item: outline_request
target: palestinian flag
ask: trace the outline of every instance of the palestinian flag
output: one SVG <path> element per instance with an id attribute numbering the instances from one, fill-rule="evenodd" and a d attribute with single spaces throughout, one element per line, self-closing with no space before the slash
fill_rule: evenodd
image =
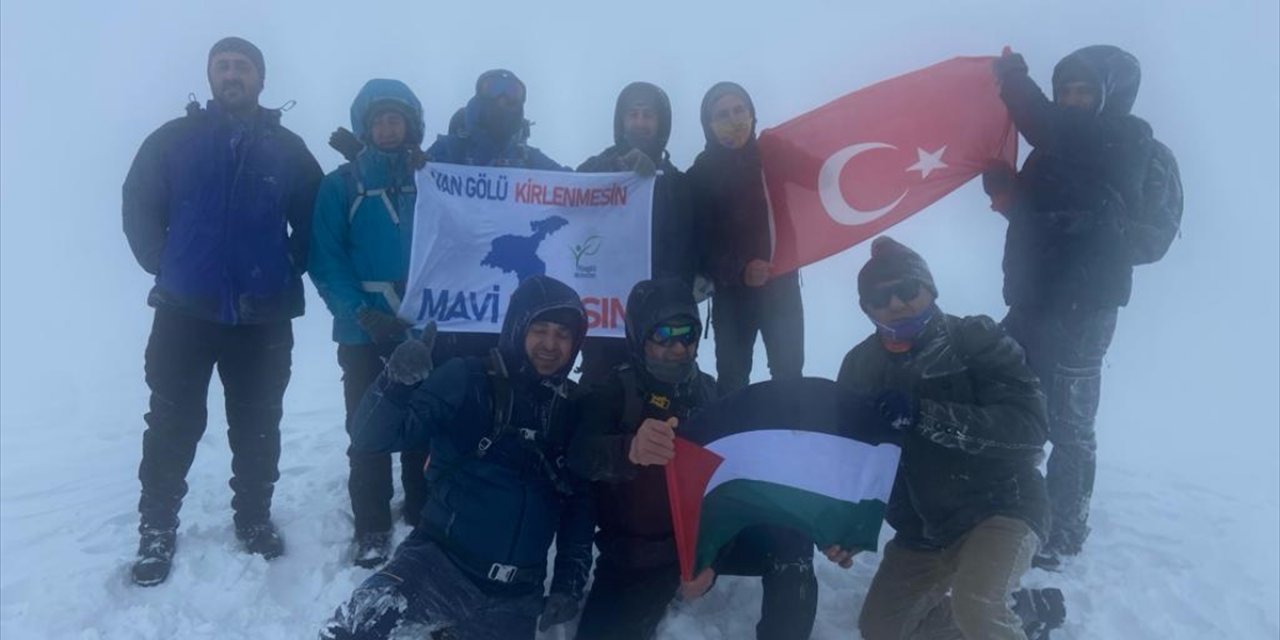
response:
<path id="1" fill-rule="evenodd" d="M 806 378 L 755 384 L 717 402 L 678 427 L 675 458 L 665 469 L 682 574 L 685 580 L 712 563 L 719 551 L 747 526 L 766 524 L 784 526 L 806 532 L 820 548 L 835 544 L 848 549 L 876 550 L 886 506 L 898 468 L 900 435 L 880 426 L 883 421 L 866 419 L 870 408 L 828 379 Z"/>

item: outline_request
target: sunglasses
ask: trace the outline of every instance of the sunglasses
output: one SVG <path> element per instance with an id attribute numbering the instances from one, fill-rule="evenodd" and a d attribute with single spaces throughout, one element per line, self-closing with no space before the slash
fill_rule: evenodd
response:
<path id="1" fill-rule="evenodd" d="M 516 102 L 522 102 L 524 98 L 524 89 L 520 82 L 514 78 L 503 76 L 495 76 L 485 80 L 480 89 L 481 95 L 491 98 L 495 98 L 506 97 L 510 100 Z"/>
<path id="2" fill-rule="evenodd" d="M 667 346 L 677 342 L 690 346 L 694 345 L 699 339 L 700 333 L 697 327 L 693 325 L 661 325 L 656 327 L 649 338 L 661 346 Z"/>
<path id="3" fill-rule="evenodd" d="M 887 307 L 894 296 L 901 301 L 905 303 L 915 299 L 919 295 L 922 285 L 917 279 L 907 279 L 893 284 L 875 288 L 868 293 L 864 300 L 868 307 L 879 309 Z"/>

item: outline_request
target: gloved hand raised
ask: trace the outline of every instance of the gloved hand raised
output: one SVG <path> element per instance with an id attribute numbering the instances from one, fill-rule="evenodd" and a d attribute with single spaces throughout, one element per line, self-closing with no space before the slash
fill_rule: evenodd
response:
<path id="1" fill-rule="evenodd" d="M 620 168 L 625 171 L 633 171 L 643 177 L 649 177 L 655 175 L 656 171 L 656 166 L 653 160 L 641 150 L 634 148 L 617 158 L 617 162 Z"/>
<path id="2" fill-rule="evenodd" d="M 562 593 L 552 593 L 546 599 L 543 611 L 540 617 L 538 628 L 539 632 L 545 632 L 553 626 L 565 623 L 575 618 L 578 614 L 580 607 L 578 599 L 570 595 Z"/>
<path id="3" fill-rule="evenodd" d="M 392 381 L 406 385 L 415 385 L 428 377 L 433 369 L 432 353 L 438 329 L 434 321 L 427 325 L 419 338 L 405 341 L 396 348 L 387 362 L 386 373 Z"/>
<path id="4" fill-rule="evenodd" d="M 1012 74 L 1028 74 L 1028 69 L 1027 65 L 1021 54 L 1013 53 L 1010 48 L 1006 46 L 1003 51 L 1001 57 L 995 59 L 992 64 L 993 71 L 997 79 L 1003 81 L 1004 78 Z"/>
<path id="5" fill-rule="evenodd" d="M 359 153 L 363 150 L 364 146 L 362 142 L 349 130 L 344 127 L 340 127 L 331 134 L 329 141 L 330 147 L 336 150 L 349 162 L 354 162 Z"/>
<path id="6" fill-rule="evenodd" d="M 357 324 L 377 343 L 397 342 L 405 339 L 407 331 L 411 324 L 394 315 L 378 310 L 366 307 L 357 313 Z"/>

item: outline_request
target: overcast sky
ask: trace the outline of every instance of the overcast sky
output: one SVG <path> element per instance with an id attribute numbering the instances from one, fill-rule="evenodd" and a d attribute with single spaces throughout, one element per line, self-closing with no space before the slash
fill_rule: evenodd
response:
<path id="1" fill-rule="evenodd" d="M 618 90 L 632 80 L 651 80 L 668 90 L 676 114 L 670 148 L 676 166 L 687 167 L 704 143 L 696 112 L 703 92 L 716 80 L 737 80 L 753 94 L 762 127 L 776 124 L 861 86 L 957 55 L 996 55 L 1005 44 L 1024 54 L 1034 77 L 1046 85 L 1055 61 L 1080 46 L 1110 42 L 1133 52 L 1143 64 L 1143 84 L 1135 109 L 1179 158 L 1187 197 L 1183 233 L 1163 262 L 1138 268 L 1132 304 L 1123 311 L 1105 374 L 1100 433 L 1103 463 L 1148 466 L 1277 499 L 1280 366 L 1280 189 L 1277 185 L 1280 99 L 1279 17 L 1275 0 L 1228 2 L 806 2 L 346 2 L 5 2 L 0 8 L 0 438 L 16 429 L 67 429 L 56 417 L 67 390 L 121 389 L 143 398 L 142 353 L 151 317 L 144 300 L 151 281 L 133 261 L 120 227 L 120 185 L 139 143 L 156 127 L 181 114 L 189 93 L 208 99 L 205 65 L 209 45 L 224 35 L 242 35 L 263 49 L 267 67 L 264 106 L 297 100 L 283 123 L 304 138 L 327 172 L 339 164 L 326 142 L 333 127 L 346 124 L 354 92 L 371 76 L 407 81 L 425 104 L 429 140 L 469 96 L 477 73 L 498 66 L 513 70 L 528 83 L 527 115 L 535 122 L 531 142 L 563 164 L 575 165 L 611 142 L 612 105 Z M 1002 317 L 1000 260 L 1004 226 L 973 182 L 889 233 L 920 251 L 931 264 L 948 312 Z M 809 375 L 833 376 L 844 351 L 871 330 L 853 300 L 853 275 L 866 257 L 865 246 L 804 270 Z M 333 363 L 327 313 L 309 285 L 309 314 L 299 322 L 295 361 Z M 129 424 L 102 424 L 101 429 L 142 431 L 141 419 Z"/>

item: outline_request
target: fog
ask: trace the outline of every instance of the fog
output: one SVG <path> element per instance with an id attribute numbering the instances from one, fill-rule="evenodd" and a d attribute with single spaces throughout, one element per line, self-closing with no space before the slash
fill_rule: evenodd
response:
<path id="1" fill-rule="evenodd" d="M 0 7 L 0 483 L 7 503 L 18 474 L 36 464 L 67 465 L 68 482 L 97 480 L 77 477 L 74 459 L 94 454 L 95 433 L 136 433 L 139 456 L 146 396 L 141 361 L 152 312 L 144 303 L 151 281 L 132 259 L 120 227 L 120 186 L 143 137 L 182 111 L 188 95 L 210 97 L 204 70 L 209 46 L 223 35 L 241 35 L 261 47 L 266 59 L 266 107 L 297 101 L 282 122 L 302 136 L 327 172 L 341 160 L 325 143 L 334 126 L 348 126 L 348 107 L 358 88 L 372 76 L 408 82 L 425 104 L 429 141 L 471 94 L 475 77 L 487 68 L 509 67 L 528 84 L 527 116 L 535 122 L 530 141 L 562 164 L 575 165 L 611 143 L 613 99 L 628 81 L 649 80 L 665 88 L 674 106 L 671 160 L 684 169 L 704 144 L 697 111 L 702 94 L 715 80 L 735 80 L 752 92 L 761 127 L 772 126 L 864 85 L 959 55 L 996 55 L 1005 44 L 1022 53 L 1044 88 L 1056 61 L 1079 46 L 1116 43 L 1139 57 L 1144 73 L 1135 111 L 1178 156 L 1186 197 L 1182 234 L 1163 261 L 1136 270 L 1133 300 L 1124 310 L 1106 363 L 1099 430 L 1101 464 L 1147 470 L 1180 482 L 1275 503 L 1280 501 L 1280 161 L 1280 35 L 1275 1 L 1239 2 L 813 2 L 759 3 L 648 2 L 465 3 L 45 2 L 6 0 Z M 1003 317 L 1000 265 L 1004 228 L 975 181 L 889 232 L 929 260 L 947 312 Z M 843 353 L 872 329 L 854 301 L 854 275 L 868 255 L 865 244 L 803 270 L 808 374 L 833 377 Z M 295 386 L 289 393 L 290 411 L 303 411 L 298 386 L 341 394 L 327 313 L 308 280 L 308 312 L 296 323 Z M 132 458 L 122 465 L 121 491 L 136 492 Z M 1274 545 L 1276 522 L 1257 522 Z M 761 349 L 755 377 L 765 373 Z M 73 440 L 77 456 L 63 456 Z"/>

